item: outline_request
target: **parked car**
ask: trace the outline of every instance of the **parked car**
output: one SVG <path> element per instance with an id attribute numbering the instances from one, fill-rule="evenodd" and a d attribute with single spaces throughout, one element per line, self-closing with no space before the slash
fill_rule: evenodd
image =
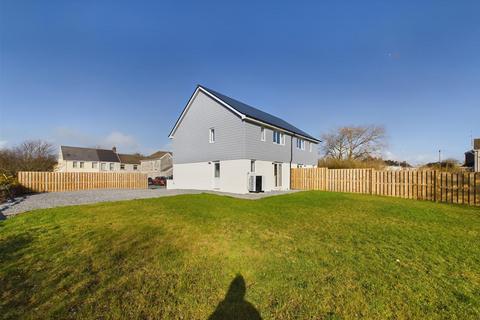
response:
<path id="1" fill-rule="evenodd" d="M 153 181 L 153 184 L 159 186 L 166 186 L 166 179 L 167 181 L 166 177 L 162 177 L 164 176 L 160 177 L 156 177 Z"/>
<path id="2" fill-rule="evenodd" d="M 148 179 L 148 185 L 153 185 L 154 183 L 154 179 L 150 177 Z"/>

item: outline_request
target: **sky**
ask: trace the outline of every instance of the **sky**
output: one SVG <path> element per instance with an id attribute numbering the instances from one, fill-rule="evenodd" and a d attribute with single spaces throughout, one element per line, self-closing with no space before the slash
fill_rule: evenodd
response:
<path id="1" fill-rule="evenodd" d="M 0 5 L 0 147 L 9 147 L 28 139 L 43 139 L 57 145 L 117 147 L 118 151 L 149 153 L 170 147 L 168 134 L 198 83 L 280 117 L 316 137 L 343 125 L 384 125 L 388 135 L 388 147 L 383 154 L 386 158 L 421 163 L 438 159 L 438 150 L 442 150 L 442 157 L 463 160 L 463 153 L 470 148 L 471 138 L 480 136 L 480 1 L 474 1 L 121 1 L 17 1 L 1 0 Z"/>

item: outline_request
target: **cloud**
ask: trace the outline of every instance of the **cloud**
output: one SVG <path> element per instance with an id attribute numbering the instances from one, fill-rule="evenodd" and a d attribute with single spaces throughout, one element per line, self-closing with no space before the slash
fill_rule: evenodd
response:
<path id="1" fill-rule="evenodd" d="M 9 141 L 4 140 L 0 140 L 0 149 L 4 148 L 4 146 L 5 148 L 8 142 Z"/>
<path id="2" fill-rule="evenodd" d="M 60 127 L 55 129 L 53 139 L 54 143 L 61 145 L 77 146 L 82 147 L 96 147 L 109 149 L 115 146 L 119 152 L 124 153 L 135 152 L 139 152 L 141 148 L 137 140 L 131 135 L 118 131 L 113 131 L 105 136 L 96 136 L 91 134 L 87 134 L 67 127 Z"/>
<path id="3" fill-rule="evenodd" d="M 139 145 L 133 136 L 129 135 L 123 133 L 118 131 L 115 131 L 111 133 L 104 139 L 104 143 L 110 146 L 115 146 L 118 148 L 122 149 L 137 150 L 138 152 L 139 146 Z"/>

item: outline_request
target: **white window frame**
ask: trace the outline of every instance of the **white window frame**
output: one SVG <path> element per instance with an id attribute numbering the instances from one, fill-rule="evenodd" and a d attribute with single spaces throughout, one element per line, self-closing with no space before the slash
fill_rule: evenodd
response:
<path id="1" fill-rule="evenodd" d="M 77 161 L 73 161 L 72 167 L 75 168 L 77 168 Z"/>
<path id="2" fill-rule="evenodd" d="M 274 130 L 273 133 L 273 143 L 279 145 L 285 145 L 285 136 L 283 132 L 276 130 Z M 276 138 L 277 135 L 277 140 Z"/>
<path id="3" fill-rule="evenodd" d="M 107 170 L 106 167 L 106 163 L 104 162 L 102 162 L 100 167 L 101 169 L 101 171 L 106 171 Z"/>
<path id="4" fill-rule="evenodd" d="M 255 172 L 256 166 L 256 162 L 255 160 L 251 160 L 250 165 L 250 172 Z"/>
<path id="5" fill-rule="evenodd" d="M 125 170 L 125 164 L 120 164 L 120 170 Z"/>
<path id="6" fill-rule="evenodd" d="M 260 134 L 261 141 L 266 141 L 266 131 L 265 127 L 261 127 L 261 136 Z"/>
<path id="7" fill-rule="evenodd" d="M 93 170 L 94 169 L 97 169 L 98 162 L 92 162 L 91 166 Z"/>
<path id="8" fill-rule="evenodd" d="M 138 165 L 134 164 L 133 167 L 134 172 L 135 171 L 138 170 Z"/>
<path id="9" fill-rule="evenodd" d="M 82 169 L 85 167 L 85 163 L 82 161 L 80 161 L 79 164 L 79 168 L 83 168 Z"/>
<path id="10" fill-rule="evenodd" d="M 215 143 L 215 128 L 210 128 L 209 131 L 209 143 Z"/>
<path id="11" fill-rule="evenodd" d="M 296 140 L 296 148 L 301 150 L 305 150 L 305 140 L 297 137 Z"/>
<path id="12" fill-rule="evenodd" d="M 114 171 L 114 163 L 109 163 L 109 171 Z"/>

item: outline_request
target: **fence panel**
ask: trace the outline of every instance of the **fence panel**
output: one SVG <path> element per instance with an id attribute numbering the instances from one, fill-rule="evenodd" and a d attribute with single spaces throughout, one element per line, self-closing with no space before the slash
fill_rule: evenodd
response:
<path id="1" fill-rule="evenodd" d="M 480 173 L 472 173 L 468 172 L 456 173 L 439 172 L 432 170 L 427 171 L 421 170 L 387 171 L 383 170 L 379 171 L 372 169 L 339 169 L 317 168 L 300 168 L 291 170 L 291 189 L 306 190 L 316 190 L 370 194 L 440 202 L 473 205 L 480 206 Z"/>
<path id="2" fill-rule="evenodd" d="M 70 172 L 19 172 L 18 177 L 19 183 L 30 190 L 36 192 L 54 192 L 71 191 L 95 189 L 144 189 L 148 188 L 148 184 L 147 175 L 142 173 L 110 173 L 90 172 L 86 173 L 80 172 L 76 173 Z"/>

